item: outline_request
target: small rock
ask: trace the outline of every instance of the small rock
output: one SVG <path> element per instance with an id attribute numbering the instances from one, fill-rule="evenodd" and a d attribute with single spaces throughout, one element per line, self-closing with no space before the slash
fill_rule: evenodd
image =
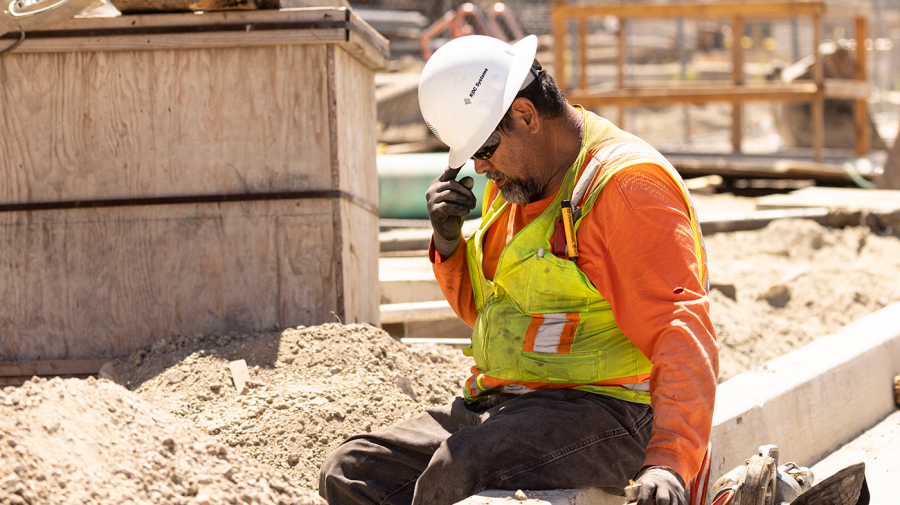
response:
<path id="1" fill-rule="evenodd" d="M 118 382 L 114 369 L 114 362 L 110 361 L 105 363 L 100 369 L 98 373 L 99 378 L 109 380 L 113 382 Z"/>
<path id="2" fill-rule="evenodd" d="M 395 380 L 394 383 L 398 388 L 410 397 L 413 401 L 417 401 L 417 396 L 415 391 L 412 386 L 411 380 L 407 377 L 398 376 Z"/>
<path id="3" fill-rule="evenodd" d="M 327 403 L 328 403 L 328 399 L 327 399 L 323 397 L 317 397 L 307 402 L 307 404 L 317 406 L 323 405 Z"/>
<path id="4" fill-rule="evenodd" d="M 727 297 L 735 301 L 736 301 L 736 288 L 734 284 L 722 284 L 712 283 L 710 285 L 710 289 L 718 290 Z"/>
<path id="5" fill-rule="evenodd" d="M 173 369 L 168 371 L 165 375 L 166 380 L 173 384 L 178 383 L 182 381 L 186 378 L 186 374 L 182 371 L 177 369 Z"/>
<path id="6" fill-rule="evenodd" d="M 790 300 L 791 296 L 790 290 L 787 286 L 779 284 L 771 287 L 769 289 L 762 297 L 773 307 L 778 308 L 784 308 Z"/>
<path id="7" fill-rule="evenodd" d="M 520 489 L 515 492 L 515 498 L 520 501 L 523 501 L 527 499 L 527 497 L 525 493 Z"/>
<path id="8" fill-rule="evenodd" d="M 299 462 L 300 459 L 299 454 L 293 453 L 288 456 L 287 461 L 290 466 L 296 466 Z"/>
<path id="9" fill-rule="evenodd" d="M 194 499 L 190 501 L 190 505 L 212 505 L 213 503 L 211 497 L 205 494 L 198 494 Z"/>

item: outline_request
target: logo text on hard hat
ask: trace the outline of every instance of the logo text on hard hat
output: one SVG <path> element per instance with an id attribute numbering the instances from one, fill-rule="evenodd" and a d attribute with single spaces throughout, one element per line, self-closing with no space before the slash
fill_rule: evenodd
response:
<path id="1" fill-rule="evenodd" d="M 482 83 L 485 76 L 488 70 L 486 67 L 483 72 L 469 94 L 469 97 L 473 97 L 476 92 L 478 88 Z"/>

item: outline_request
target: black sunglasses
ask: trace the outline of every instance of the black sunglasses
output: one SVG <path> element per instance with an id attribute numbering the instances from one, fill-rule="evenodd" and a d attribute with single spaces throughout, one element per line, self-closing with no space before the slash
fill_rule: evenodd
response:
<path id="1" fill-rule="evenodd" d="M 500 135 L 498 131 L 494 130 L 482 146 L 482 147 L 473 154 L 472 159 L 490 160 L 500 143 Z"/>

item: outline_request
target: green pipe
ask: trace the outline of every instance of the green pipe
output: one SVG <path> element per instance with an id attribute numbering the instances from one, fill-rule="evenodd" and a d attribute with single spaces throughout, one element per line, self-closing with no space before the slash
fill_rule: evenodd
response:
<path id="1" fill-rule="evenodd" d="M 428 219 L 425 194 L 433 180 L 437 179 L 447 167 L 448 153 L 389 154 L 377 155 L 377 171 L 378 169 L 380 217 L 388 219 Z M 473 161 L 469 160 L 459 173 L 457 180 L 465 176 L 473 176 L 475 183 L 473 191 L 477 199 L 477 206 L 469 215 L 470 219 L 481 217 L 481 203 L 487 182 L 485 176 L 475 174 Z"/>

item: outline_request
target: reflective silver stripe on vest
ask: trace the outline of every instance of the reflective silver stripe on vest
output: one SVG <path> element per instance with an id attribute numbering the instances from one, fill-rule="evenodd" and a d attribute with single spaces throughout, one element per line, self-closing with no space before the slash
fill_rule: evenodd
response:
<path id="1" fill-rule="evenodd" d="M 661 165 L 675 172 L 675 168 L 653 148 L 634 141 L 628 141 L 624 142 L 619 142 L 601 149 L 596 153 L 585 169 L 574 190 L 571 201 L 573 208 L 577 206 L 593 179 L 602 164 L 621 156 L 628 154 L 641 154 L 649 156 L 650 161 Z"/>
<path id="2" fill-rule="evenodd" d="M 620 385 L 623 387 L 630 390 L 634 391 L 638 391 L 649 392 L 649 382 L 645 382 L 641 383 L 631 384 L 626 384 Z"/>
<path id="3" fill-rule="evenodd" d="M 546 313 L 541 315 L 543 316 L 543 321 L 537 331 L 535 336 L 533 349 L 535 352 L 552 353 L 557 353 L 563 331 L 566 323 L 569 323 L 566 313 Z"/>

